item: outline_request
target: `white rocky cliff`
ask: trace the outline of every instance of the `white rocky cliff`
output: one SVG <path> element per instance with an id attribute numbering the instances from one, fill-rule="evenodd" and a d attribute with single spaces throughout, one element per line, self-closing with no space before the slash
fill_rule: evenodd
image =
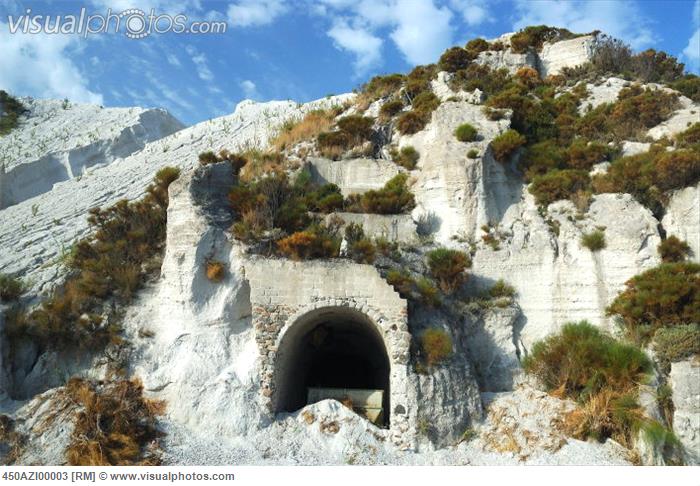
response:
<path id="1" fill-rule="evenodd" d="M 560 330 L 565 322 L 587 320 L 613 334 L 617 328 L 605 310 L 630 278 L 661 263 L 656 249 L 667 234 L 687 240 L 696 261 L 700 256 L 700 185 L 673 192 L 661 220 L 629 194 L 597 194 L 583 210 L 564 200 L 539 208 L 515 166 L 496 161 L 491 142 L 511 127 L 510 111 L 497 121 L 485 115 L 481 91 L 454 93 L 449 86 L 449 74 L 440 72 L 431 87 L 442 101 L 422 131 L 402 136 L 396 128 L 382 142 L 401 148 L 412 146 L 420 156 L 412 171 L 393 163 L 384 153 L 332 160 L 316 155 L 304 157 L 297 168 L 307 168 L 315 182 L 336 184 L 344 196 L 380 189 L 390 178 L 405 172 L 417 206 L 409 215 L 339 213 L 345 224 L 361 222 L 369 238 L 383 237 L 415 256 L 420 246 L 457 248 L 471 255 L 468 288 L 479 297 L 501 278 L 514 287 L 513 299 L 473 301 L 451 314 L 451 309 L 417 309 L 382 277 L 386 268 L 339 258 L 305 261 L 255 255 L 231 234 L 233 216 L 227 194 L 238 178 L 228 162 L 199 165 L 200 152 L 265 148 L 284 122 L 319 108 L 341 107 L 346 113 L 355 95 L 348 94 L 306 103 L 244 101 L 232 114 L 185 128 L 163 110 L 113 109 L 25 99 L 30 110 L 17 129 L 0 140 L 0 273 L 20 276 L 29 286 L 25 300 L 33 305 L 64 281 L 71 246 L 90 231 L 86 218 L 89 209 L 140 198 L 157 170 L 170 165 L 181 169 L 181 176 L 170 185 L 165 250 L 159 276 L 144 287 L 123 314 L 127 374 L 141 379 L 147 397 L 166 401 L 167 409 L 159 421 L 163 464 L 629 464 L 639 459 L 614 441 L 586 442 L 569 437 L 558 426 L 577 404 L 542 393 L 522 372 L 520 362 L 536 341 Z M 8 367 L 8 344 L 0 339 L 0 412 L 11 416 L 26 439 L 17 463 L 64 464 L 63 452 L 72 434 L 76 405 L 65 400 L 61 376 L 104 378 L 103 356 L 16 353 L 15 368 Z M 344 357 L 360 360 L 371 349 L 367 363 L 385 391 L 382 427 L 375 426 L 335 399 L 306 405 L 304 374 L 309 372 L 311 355 L 338 336 L 350 336 Z M 515 54 L 508 50 L 481 52 L 476 62 L 515 71 L 524 66 L 534 67 L 544 77 L 589 61 L 594 35 L 545 45 L 538 53 Z M 668 381 L 675 409 L 673 428 L 687 452 L 686 463 L 700 462 L 700 416 L 696 361 L 673 362 Z M 451 329 L 454 354 L 448 365 L 431 372 L 420 371 L 411 360 L 417 330 L 429 326 Z M 686 98 L 673 117 L 648 132 L 654 138 L 680 133 L 700 107 Z M 625 81 L 612 77 L 590 87 L 583 108 L 615 100 Z M 583 235 L 594 230 L 604 231 L 606 247 L 594 253 L 580 243 Z M 454 129 L 466 122 L 480 134 L 473 142 L 458 141 Z M 207 276 L 207 264 L 214 261 L 222 265 L 223 277 L 215 282 Z M 649 148 L 642 142 L 623 143 L 625 152 Z M 0 332 L 10 307 L 0 303 Z"/>
<path id="2" fill-rule="evenodd" d="M 16 204 L 51 190 L 55 183 L 81 177 L 91 167 L 108 164 L 116 159 L 126 157 L 144 148 L 147 143 L 163 138 L 183 128 L 182 124 L 163 109 L 121 108 L 105 108 L 94 105 L 72 104 L 67 101 L 48 101 L 25 98 L 21 100 L 27 109 L 20 119 L 20 125 L 9 134 L 0 139 L 0 208 Z"/>

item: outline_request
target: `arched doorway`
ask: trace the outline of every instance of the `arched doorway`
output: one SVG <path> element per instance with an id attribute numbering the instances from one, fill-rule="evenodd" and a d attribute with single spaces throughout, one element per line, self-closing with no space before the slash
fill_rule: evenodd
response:
<path id="1" fill-rule="evenodd" d="M 390 364 L 384 341 L 377 328 L 370 318 L 357 310 L 347 307 L 324 307 L 303 315 L 290 325 L 279 341 L 275 363 L 275 389 L 274 408 L 276 412 L 290 412 L 298 410 L 309 403 L 309 389 L 381 390 L 383 395 L 380 425 L 389 426 Z"/>

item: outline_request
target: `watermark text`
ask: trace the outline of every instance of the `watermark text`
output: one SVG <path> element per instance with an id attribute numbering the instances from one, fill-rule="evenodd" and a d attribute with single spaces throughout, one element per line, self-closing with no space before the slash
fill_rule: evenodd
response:
<path id="1" fill-rule="evenodd" d="M 106 14 L 98 14 L 90 13 L 83 7 L 77 15 L 52 15 L 34 14 L 31 9 L 27 9 L 23 14 L 18 16 L 8 15 L 7 19 L 9 32 L 13 34 L 21 33 L 26 34 L 74 34 L 81 35 L 85 38 L 91 35 L 99 34 L 120 33 L 131 39 L 142 39 L 153 34 L 165 34 L 169 33 L 202 35 L 211 34 L 224 34 L 227 29 L 227 23 L 223 21 L 212 20 L 202 21 L 190 21 L 185 14 L 157 14 L 154 9 L 147 13 L 139 9 L 128 9 L 118 12 L 108 9 Z"/>

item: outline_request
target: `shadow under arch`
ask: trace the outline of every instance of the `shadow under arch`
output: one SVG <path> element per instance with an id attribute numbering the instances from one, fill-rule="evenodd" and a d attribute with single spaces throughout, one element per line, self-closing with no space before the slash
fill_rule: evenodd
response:
<path id="1" fill-rule="evenodd" d="M 388 427 L 390 419 L 390 361 L 386 346 L 377 324 L 368 316 L 356 309 L 345 306 L 329 306 L 309 311 L 291 322 L 282 332 L 278 341 L 274 366 L 275 372 L 275 392 L 273 400 L 274 412 L 293 412 L 307 405 L 307 387 L 337 388 L 383 389 L 383 425 Z"/>

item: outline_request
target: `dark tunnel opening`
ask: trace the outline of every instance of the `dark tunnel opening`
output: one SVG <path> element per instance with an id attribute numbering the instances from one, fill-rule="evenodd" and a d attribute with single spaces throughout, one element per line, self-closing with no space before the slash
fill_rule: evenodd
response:
<path id="1" fill-rule="evenodd" d="M 348 389 L 351 395 L 356 390 L 383 390 L 382 406 L 383 412 L 377 425 L 389 426 L 389 382 L 390 368 L 388 356 L 381 336 L 366 316 L 346 308 L 323 309 L 314 315 L 306 316 L 289 330 L 280 344 L 276 365 L 277 412 L 293 412 L 316 400 L 307 400 L 309 388 L 322 389 Z"/>

